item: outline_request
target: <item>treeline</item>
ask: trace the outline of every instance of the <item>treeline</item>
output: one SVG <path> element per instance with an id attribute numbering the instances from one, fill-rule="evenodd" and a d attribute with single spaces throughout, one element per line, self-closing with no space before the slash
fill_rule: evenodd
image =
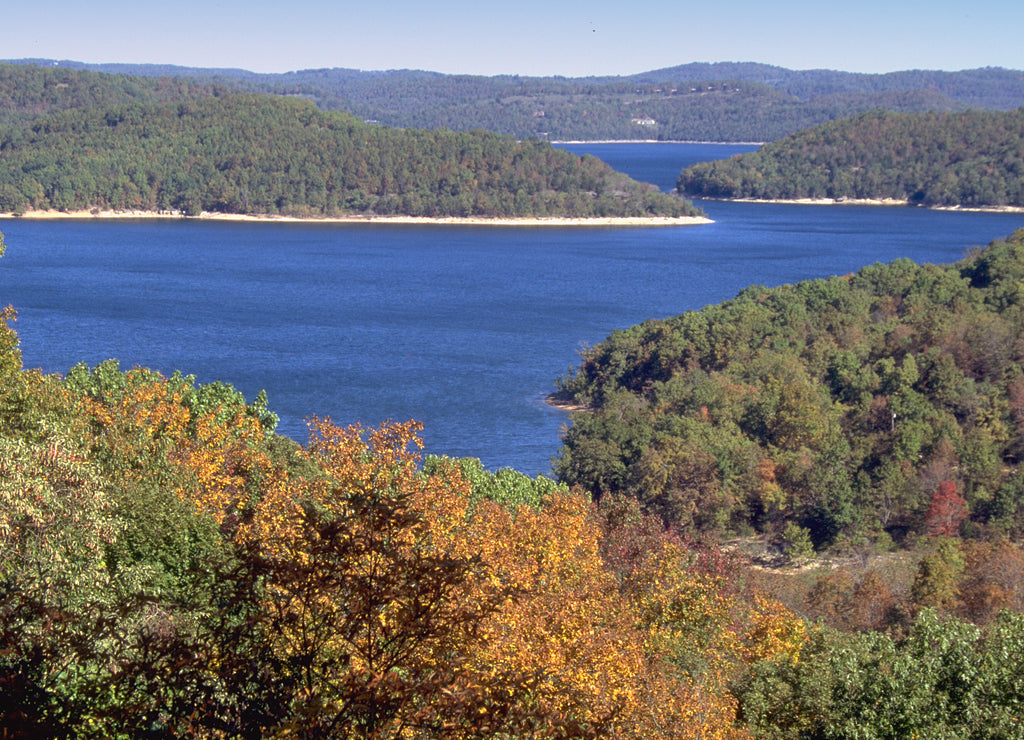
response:
<path id="1" fill-rule="evenodd" d="M 448 75 L 414 70 L 364 71 L 345 69 L 304 70 L 285 74 L 256 74 L 242 70 L 186 68 L 162 65 L 86 64 L 62 61 L 58 66 L 140 76 L 191 78 L 205 85 L 221 85 L 249 91 L 307 97 L 323 109 L 344 111 L 391 126 L 467 130 L 482 128 L 525 138 L 557 140 L 635 139 L 733 141 L 770 141 L 823 122 L 876 109 L 907 112 L 960 111 L 971 108 L 1008 110 L 1024 106 L 1024 84 L 1018 71 L 995 68 L 947 72 L 917 70 L 880 75 L 855 74 L 826 70 L 798 71 L 754 63 L 690 64 L 628 76 L 587 78 Z M 37 64 L 53 66 L 53 60 L 34 60 Z"/>
<path id="2" fill-rule="evenodd" d="M 625 495 L 685 531 L 721 537 L 757 535 L 791 555 L 811 555 L 816 550 L 886 552 L 895 544 L 909 547 L 939 537 L 1019 539 L 1024 533 L 1024 292 L 1024 230 L 952 266 L 916 265 L 906 260 L 866 267 L 855 274 L 773 288 L 751 287 L 725 303 L 614 332 L 607 340 L 584 353 L 580 367 L 560 381 L 565 395 L 590 409 L 575 414 L 555 466 L 560 479 L 601 495 Z"/>
<path id="3" fill-rule="evenodd" d="M 903 114 L 877 111 L 821 125 L 763 146 L 760 150 L 721 161 L 697 164 L 683 171 L 678 180 L 678 191 L 693 196 L 717 198 L 793 199 L 895 199 L 919 206 L 1024 206 L 1024 108 L 1009 112 L 986 112 Z"/>
<path id="4" fill-rule="evenodd" d="M 131 102 L 142 103 L 178 102 L 221 94 L 231 89 L 187 78 L 133 76 L 122 74 L 115 75 L 51 65 L 42 67 L 28 64 L 17 65 L 0 63 L 0 123 L 25 122 L 59 110 L 97 106 L 112 106 Z"/>
<path id="5" fill-rule="evenodd" d="M 956 71 L 923 70 L 917 69 L 878 74 L 854 73 L 824 69 L 794 70 L 771 65 L 747 62 L 722 62 L 718 63 L 692 63 L 641 73 L 628 78 L 640 82 L 662 83 L 677 80 L 711 81 L 733 79 L 762 84 L 805 101 L 830 96 L 859 95 L 875 95 L 930 92 L 936 96 L 965 106 L 999 110 L 1013 110 L 1023 105 L 1024 83 L 1018 70 L 990 67 Z"/>
<path id="6" fill-rule="evenodd" d="M 97 209 L 179 212 L 189 215 L 205 212 L 330 216 L 350 214 L 436 216 L 600 216 L 691 215 L 699 212 L 689 204 L 616 172 L 593 157 L 579 157 L 537 141 L 520 142 L 506 136 L 479 131 L 469 132 L 398 130 L 366 124 L 343 112 L 325 113 L 306 101 L 265 95 L 230 94 L 173 103 L 137 103 L 65 109 L 23 124 L 0 125 L 0 211 L 16 213 L 32 209 L 71 211 Z"/>

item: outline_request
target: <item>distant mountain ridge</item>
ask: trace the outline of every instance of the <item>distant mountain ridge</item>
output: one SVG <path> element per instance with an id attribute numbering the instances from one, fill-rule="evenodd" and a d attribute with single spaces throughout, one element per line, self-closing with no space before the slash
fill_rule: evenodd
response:
<path id="1" fill-rule="evenodd" d="M 909 70 L 880 75 L 826 70 L 794 70 L 758 63 L 692 63 L 625 76 L 582 78 L 454 75 L 418 70 L 366 71 L 340 68 L 303 70 L 279 74 L 255 73 L 240 69 L 197 68 L 149 64 L 91 64 L 62 60 L 30 59 L 13 62 L 145 77 L 176 77 L 256 92 L 307 97 L 324 110 L 344 110 L 362 118 L 395 127 L 470 129 L 481 128 L 526 138 L 557 140 L 663 140 L 770 141 L 822 122 L 878 109 L 900 112 L 949 112 L 973 109 L 1010 110 L 1024 106 L 1024 71 L 993 67 L 959 71 Z"/>
<path id="2" fill-rule="evenodd" d="M 933 70 L 909 70 L 880 74 L 855 73 L 823 69 L 796 70 L 756 63 L 692 63 L 638 74 L 629 78 L 638 82 L 663 83 L 679 79 L 698 80 L 734 79 L 762 84 L 805 100 L 821 95 L 890 93 L 914 91 L 931 91 L 959 103 L 984 108 L 1009 110 L 1024 105 L 1024 72 L 996 67 L 980 68 L 953 72 Z"/>

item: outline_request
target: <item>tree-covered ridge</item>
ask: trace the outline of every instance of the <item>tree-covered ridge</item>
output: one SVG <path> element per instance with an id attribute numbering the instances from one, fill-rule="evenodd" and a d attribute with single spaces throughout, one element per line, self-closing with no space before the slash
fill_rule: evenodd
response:
<path id="1" fill-rule="evenodd" d="M 584 353 L 581 366 L 562 382 L 566 393 L 592 410 L 575 414 L 556 465 L 560 479 L 602 495 L 623 494 L 639 499 L 646 509 L 687 530 L 731 535 L 757 533 L 789 549 L 844 547 L 859 542 L 914 544 L 917 537 L 1023 535 L 1024 488 L 1024 230 L 950 266 L 917 265 L 905 260 L 867 267 L 854 274 L 775 288 L 751 287 L 725 303 L 614 332 L 606 341 Z"/>
<path id="2" fill-rule="evenodd" d="M 772 65 L 747 62 L 721 62 L 717 63 L 691 63 L 637 74 L 628 79 L 659 84 L 680 79 L 709 81 L 731 79 L 763 84 L 804 101 L 831 96 L 911 93 L 928 91 L 961 105 L 998 110 L 1010 110 L 1021 107 L 1024 84 L 1019 71 L 996 67 L 989 67 L 956 71 L 925 70 L 919 69 L 880 73 L 855 73 L 826 69 L 794 70 Z"/>
<path id="3" fill-rule="evenodd" d="M 322 109 L 339 109 L 392 126 L 468 130 L 479 127 L 520 137 L 565 140 L 633 139 L 732 141 L 770 141 L 822 122 L 877 109 L 897 111 L 959 111 L 969 108 L 1008 110 L 1024 106 L 1024 84 L 1018 71 L 994 68 L 946 72 L 920 70 L 874 75 L 821 70 L 794 70 L 754 63 L 689 64 L 627 76 L 587 78 L 449 75 L 415 70 L 365 71 L 346 69 L 318 69 L 276 74 L 256 74 L 242 70 L 189 68 L 163 65 L 95 64 L 47 60 L 24 60 L 29 63 L 132 75 L 184 78 L 256 92 L 302 96 L 315 101 Z"/>
<path id="4" fill-rule="evenodd" d="M 0 127 L 0 211 L 99 209 L 319 216 L 355 214 L 433 216 L 678 216 L 698 213 L 691 205 L 614 171 L 594 157 L 579 157 L 537 141 L 518 142 L 510 137 L 484 132 L 398 130 L 362 123 L 344 112 L 325 113 L 306 101 L 265 95 L 234 94 L 177 103 L 85 107 L 57 112 L 26 124 Z"/>
<path id="5" fill-rule="evenodd" d="M 877 111 L 821 125 L 763 146 L 760 150 L 721 161 L 695 165 L 681 172 L 677 190 L 693 196 L 723 198 L 790 199 L 894 199 L 925 206 L 1024 206 L 1024 108 L 1008 112 L 985 112 L 902 114 Z"/>
<path id="6" fill-rule="evenodd" d="M 201 98 L 224 92 L 228 89 L 194 79 L 127 75 L 123 74 L 114 75 L 60 66 L 17 65 L 0 63 L 0 122 L 27 121 L 58 110 L 96 106 L 108 106 L 132 102 L 141 103 L 175 102 Z"/>

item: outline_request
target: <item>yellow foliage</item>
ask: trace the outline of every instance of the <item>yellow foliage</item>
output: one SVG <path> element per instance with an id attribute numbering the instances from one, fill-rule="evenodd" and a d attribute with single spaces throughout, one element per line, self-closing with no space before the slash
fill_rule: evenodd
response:
<path id="1" fill-rule="evenodd" d="M 558 491 L 541 511 L 524 505 L 513 511 L 487 501 L 476 510 L 474 527 L 480 535 L 478 545 L 493 581 L 512 586 L 513 595 L 483 624 L 486 636 L 475 658 L 479 671 L 494 675 L 518 675 L 530 678 L 535 703 L 554 716 L 571 716 L 574 721 L 591 726 L 618 726 L 636 711 L 639 698 L 638 680 L 643 661 L 640 641 L 630 619 L 626 602 L 620 597 L 611 574 L 603 568 L 598 551 L 599 530 L 590 515 L 590 503 L 578 494 Z"/>
<path id="2" fill-rule="evenodd" d="M 805 622 L 783 605 L 760 594 L 755 594 L 753 607 L 749 613 L 749 624 L 744 635 L 742 657 L 749 663 L 777 658 L 781 656 L 796 660 L 808 636 Z"/>

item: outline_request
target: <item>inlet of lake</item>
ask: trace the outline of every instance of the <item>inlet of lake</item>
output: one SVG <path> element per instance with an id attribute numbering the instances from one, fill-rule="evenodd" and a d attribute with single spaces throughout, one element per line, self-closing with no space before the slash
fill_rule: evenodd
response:
<path id="1" fill-rule="evenodd" d="M 509 466 L 529 474 L 548 473 L 567 416 L 543 401 L 559 377 L 577 362 L 579 348 L 600 342 L 613 330 L 726 300 L 751 283 L 769 286 L 852 272 L 868 264 L 898 259 L 947 263 L 1024 225 L 1024 215 L 933 211 L 915 208 L 699 202 L 715 223 L 682 227 L 526 227 L 220 222 L 181 219 L 0 221 L 9 248 L 0 263 L 0 303 L 14 305 L 25 367 L 63 373 L 80 361 L 91 365 L 116 357 L 124 369 L 137 365 L 231 383 L 251 399 L 264 388 L 282 433 L 305 442 L 307 416 L 328 416 L 337 424 L 421 420 L 426 453 L 479 457 L 489 469 Z M 562 146 L 599 157 L 637 178 L 670 190 L 683 165 L 754 149 L 750 146 L 695 144 L 591 144 Z"/>

